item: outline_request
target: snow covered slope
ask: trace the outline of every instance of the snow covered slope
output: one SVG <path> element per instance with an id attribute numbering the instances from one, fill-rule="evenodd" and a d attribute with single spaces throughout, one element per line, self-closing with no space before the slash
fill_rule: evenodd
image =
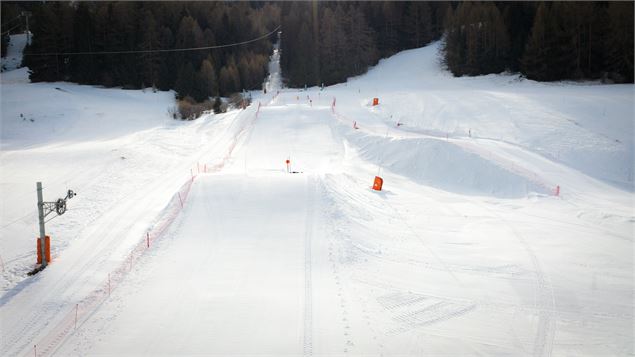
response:
<path id="1" fill-rule="evenodd" d="M 397 132 L 404 131 L 439 136 L 485 138 L 515 145 L 571 167 L 595 178 L 599 178 L 623 188 L 633 191 L 634 127 L 635 110 L 633 103 L 635 92 L 633 85 L 601 85 L 597 83 L 541 83 L 523 79 L 515 75 L 495 75 L 455 78 L 439 67 L 439 42 L 423 48 L 405 51 L 382 61 L 366 75 L 353 79 L 332 89 L 333 95 L 338 96 L 338 108 L 341 113 L 369 125 L 386 124 L 393 127 L 398 123 L 403 124 Z M 369 105 L 373 97 L 379 97 L 380 105 L 374 108 Z M 356 96 L 346 96 L 345 93 L 358 92 Z"/>
<path id="2" fill-rule="evenodd" d="M 22 53 L 26 45 L 27 41 L 27 37 L 26 33 L 24 34 L 10 35 L 10 41 L 7 50 L 6 56 L 0 59 L 1 72 L 12 71 L 20 67 L 22 60 Z"/>
<path id="3" fill-rule="evenodd" d="M 177 122 L 168 117 L 167 109 L 173 105 L 173 93 L 99 88 L 63 83 L 28 83 L 26 68 L 2 73 L 2 122 L 0 134 L 0 153 L 1 173 L 0 185 L 2 217 L 0 255 L 3 264 L 0 291 L 5 292 L 26 277 L 26 272 L 32 269 L 34 261 L 35 238 L 38 234 L 35 182 L 43 182 L 45 200 L 52 201 L 65 194 L 67 189 L 72 189 L 78 194 L 68 205 L 69 210 L 64 217 L 52 220 L 46 227 L 53 239 L 53 255 L 55 260 L 73 240 L 85 240 L 87 244 L 109 232 L 117 236 L 116 245 L 137 238 L 161 209 L 204 154 L 218 149 L 220 157 L 224 137 L 211 134 L 216 131 L 231 133 L 235 113 L 207 117 L 191 122 Z M 125 224 L 120 216 L 123 212 L 129 216 Z"/>
<path id="4" fill-rule="evenodd" d="M 80 94 L 88 102 L 106 93 L 122 98 L 130 94 L 147 107 L 132 114 L 104 109 L 105 115 L 141 118 L 123 135 L 116 126 L 93 133 L 89 126 L 59 141 L 44 134 L 7 135 L 8 146 L 2 146 L 3 192 L 10 193 L 15 181 L 32 186 L 31 166 L 43 171 L 57 163 L 68 171 L 52 170 L 86 185 L 72 202 L 78 209 L 50 222 L 64 244 L 56 251 L 53 264 L 37 276 L 23 280 L 24 263 L 11 262 L 2 276 L 6 287 L 0 300 L 1 355 L 25 355 L 42 354 L 73 355 L 168 354 L 251 355 L 532 355 L 633 355 L 633 182 L 619 175 L 632 169 L 632 146 L 607 146 L 601 135 L 615 135 L 623 143 L 633 143 L 623 132 L 632 127 L 633 86 L 541 84 L 500 76 L 454 79 L 440 70 L 434 59 L 437 44 L 388 58 L 366 75 L 321 91 L 277 90 L 278 52 L 273 55 L 268 91 L 245 110 L 185 123 L 166 122 L 161 94 L 108 90 L 63 84 L 3 84 L 3 123 L 5 119 L 5 92 L 61 88 Z M 550 87 L 570 99 L 585 91 L 620 111 L 609 129 L 549 98 Z M 33 258 L 34 221 L 20 219 L 3 229 L 0 252 L 26 262 Z M 145 246 L 143 236 L 176 204 L 175 223 Z M 425 116 L 415 109 L 421 102 L 456 109 L 454 120 L 443 111 Z M 545 108 L 555 108 L 585 127 L 571 131 Z M 506 114 L 500 112 L 500 102 L 487 102 L 485 92 L 511 97 Z M 17 194 L 2 208 L 3 225 L 12 205 L 22 204 Z M 386 180 L 380 193 L 369 188 L 377 173 Z M 562 148 L 560 159 L 533 145 Z M 26 236 L 22 248 L 4 233 Z M 191 179 L 189 167 L 198 173 L 197 161 L 209 168 Z M 191 180 L 190 194 L 181 196 L 180 185 Z M 533 96 L 541 100 L 534 107 L 522 104 Z M 33 125 L 49 123 L 41 111 Z M 454 105 L 453 94 L 471 105 Z M 368 105 L 373 97 L 381 99 L 378 108 Z M 410 78 L 424 73 L 429 77 L 416 82 Z M 52 192 L 66 189 L 63 180 Z M 110 276 L 119 277 L 116 285 L 110 286 Z"/>

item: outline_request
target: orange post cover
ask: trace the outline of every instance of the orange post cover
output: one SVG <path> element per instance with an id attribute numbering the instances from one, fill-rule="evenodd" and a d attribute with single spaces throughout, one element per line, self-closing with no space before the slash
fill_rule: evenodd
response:
<path id="1" fill-rule="evenodd" d="M 50 246 L 50 236 L 46 235 L 48 236 L 45 236 L 45 254 L 46 260 L 47 262 L 51 262 Z M 36 238 L 37 244 L 37 264 L 42 264 L 41 245 L 41 240 L 38 238 Z"/>
<path id="2" fill-rule="evenodd" d="M 373 106 L 375 106 L 379 104 L 379 99 L 377 98 L 373 98 Z"/>
<path id="3" fill-rule="evenodd" d="M 373 190 L 381 191 L 382 189 L 383 184 L 383 180 L 381 177 L 377 176 L 376 175 L 374 181 L 373 186 Z"/>

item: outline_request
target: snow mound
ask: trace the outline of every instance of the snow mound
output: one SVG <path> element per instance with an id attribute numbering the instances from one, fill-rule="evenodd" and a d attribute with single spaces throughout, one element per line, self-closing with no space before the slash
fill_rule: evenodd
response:
<path id="1" fill-rule="evenodd" d="M 337 110 L 348 117 L 354 118 L 362 125 L 381 123 L 393 127 L 399 122 L 401 131 L 425 133 L 441 136 L 468 137 L 494 140 L 515 145 L 566 165 L 594 178 L 602 180 L 622 189 L 633 191 L 635 93 L 633 84 L 605 85 L 594 82 L 566 82 L 542 83 L 524 79 L 518 75 L 504 74 L 454 78 L 440 63 L 440 41 L 428 46 L 402 52 L 381 61 L 365 75 L 350 79 L 347 83 L 332 87 L 332 94 L 337 97 Z M 379 98 L 379 106 L 369 106 L 373 97 Z"/>
<path id="2" fill-rule="evenodd" d="M 428 138 L 393 139 L 370 135 L 358 131 L 345 137 L 357 146 L 360 157 L 381 167 L 408 178 L 415 182 L 444 190 L 462 194 L 473 195 L 491 196 L 503 198 L 524 197 L 531 192 L 548 193 L 548 188 L 505 168 L 454 143 L 436 139 Z"/>

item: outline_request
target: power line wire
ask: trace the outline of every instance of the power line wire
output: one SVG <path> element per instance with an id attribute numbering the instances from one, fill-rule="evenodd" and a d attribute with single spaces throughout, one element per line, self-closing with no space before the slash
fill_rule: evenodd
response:
<path id="1" fill-rule="evenodd" d="M 8 33 L 21 26 L 21 24 L 19 24 L 10 29 L 4 32 L 3 31 L 1 35 L 4 35 Z"/>
<path id="2" fill-rule="evenodd" d="M 279 25 L 272 31 L 266 34 L 251 40 L 228 44 L 220 45 L 199 47 L 183 48 L 169 49 L 147 50 L 114 51 L 88 52 L 66 52 L 58 53 L 54 52 L 46 53 L 24 53 L 24 56 L 55 56 L 78 55 L 90 55 L 113 54 L 132 54 L 160 52 L 180 52 L 205 50 L 230 47 L 242 45 L 258 41 L 271 35 L 280 29 L 281 25 Z"/>
<path id="3" fill-rule="evenodd" d="M 18 16 L 10 20 L 4 22 L 1 26 L 5 26 L 5 25 L 9 24 L 17 19 L 21 18 L 22 16 L 23 15 L 18 15 Z"/>

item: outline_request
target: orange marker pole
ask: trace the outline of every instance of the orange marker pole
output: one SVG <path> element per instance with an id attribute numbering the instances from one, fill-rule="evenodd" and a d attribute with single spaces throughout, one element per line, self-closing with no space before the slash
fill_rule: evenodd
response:
<path id="1" fill-rule="evenodd" d="M 380 191 L 382 190 L 383 183 L 383 179 L 380 177 L 379 176 L 375 176 L 374 182 L 373 185 L 373 190 Z"/>

